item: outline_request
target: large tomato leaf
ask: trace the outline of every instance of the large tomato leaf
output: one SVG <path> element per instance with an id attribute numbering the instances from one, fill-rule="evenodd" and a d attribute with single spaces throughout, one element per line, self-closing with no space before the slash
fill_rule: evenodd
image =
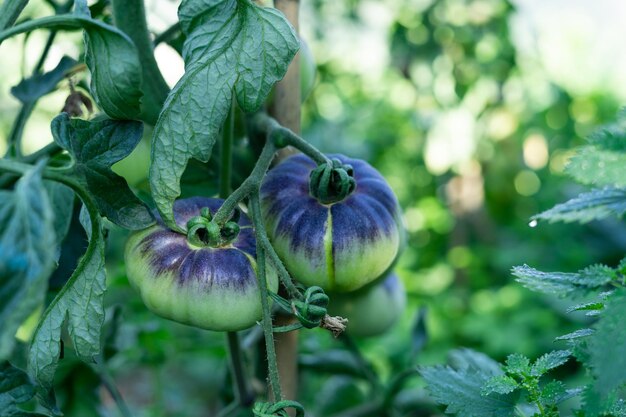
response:
<path id="1" fill-rule="evenodd" d="M 13 191 L 0 190 L 0 265 L 0 361 L 9 358 L 15 344 L 15 334 L 21 323 L 43 303 L 47 286 L 47 279 L 54 269 L 55 253 L 52 249 L 56 246 L 53 213 L 41 177 L 42 164 L 23 176 L 17 183 Z"/>
<path id="2" fill-rule="evenodd" d="M 49 408 L 54 410 L 54 397 L 51 395 L 55 373 L 61 353 L 61 335 L 65 322 L 71 339 L 71 343 L 79 358 L 87 362 L 93 362 L 100 351 L 101 331 L 105 316 L 103 302 L 106 285 L 106 277 L 104 253 L 105 246 L 101 221 L 94 204 L 86 195 L 82 195 L 83 203 L 90 205 L 88 221 L 82 222 L 90 237 L 88 248 L 71 277 L 45 311 L 34 333 L 28 355 L 28 373 L 32 376 L 42 389 L 39 393 L 40 400 Z"/>
<path id="3" fill-rule="evenodd" d="M 75 15 L 95 24 L 84 25 L 85 59 L 91 73 L 91 92 L 97 104 L 109 116 L 116 119 L 138 119 L 140 112 L 140 102 L 143 94 L 141 90 L 142 78 L 141 67 L 138 54 L 134 44 L 125 34 L 117 29 L 92 19 L 87 4 L 87 0 L 77 0 L 75 4 Z"/>
<path id="4" fill-rule="evenodd" d="M 230 109 L 233 93 L 244 112 L 252 112 L 258 110 L 268 95 L 273 85 L 283 77 L 299 46 L 294 30 L 281 13 L 275 9 L 259 7 L 249 0 L 184 0 L 178 10 L 182 30 L 186 36 L 183 52 L 186 68 L 185 74 L 169 94 L 154 131 L 150 175 L 152 194 L 158 209 L 166 223 L 173 229 L 180 230 L 173 218 L 173 202 L 181 193 L 180 180 L 191 157 L 206 163 L 209 159 L 214 143 Z"/>
<path id="5" fill-rule="evenodd" d="M 65 112 L 52 120 L 51 129 L 55 142 L 68 151 L 73 159 L 72 173 L 91 193 L 101 213 L 113 222 L 123 227 L 133 230 L 145 228 L 153 222 L 152 215 L 146 207 L 132 192 L 123 178 L 112 171 L 111 166 L 131 153 L 141 139 L 143 126 L 140 122 L 107 119 L 96 121 L 87 121 L 79 119 L 71 119 Z"/>

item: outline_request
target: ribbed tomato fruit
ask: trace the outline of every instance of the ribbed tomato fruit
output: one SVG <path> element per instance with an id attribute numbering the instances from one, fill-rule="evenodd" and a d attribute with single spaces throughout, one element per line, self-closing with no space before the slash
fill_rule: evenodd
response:
<path id="1" fill-rule="evenodd" d="M 189 243 L 187 236 L 171 231 L 157 217 L 157 224 L 131 235 L 128 240 L 125 251 L 126 268 L 129 281 L 139 292 L 146 306 L 157 315 L 178 322 L 214 331 L 235 331 L 251 327 L 263 317 L 256 273 L 256 246 L 253 228 L 248 218 L 242 214 L 238 220 L 239 232 L 233 240 L 219 247 Z M 184 228 L 188 221 L 208 211 L 214 215 L 224 200 L 195 197 L 176 201 L 174 211 L 177 224 Z M 278 282 L 275 272 L 267 267 L 267 277 L 268 289 L 277 291 Z"/>
<path id="2" fill-rule="evenodd" d="M 286 159 L 267 174 L 261 188 L 261 200 L 264 222 L 273 246 L 288 270 L 297 280 L 309 286 L 316 285 L 330 291 L 353 291 L 378 278 L 389 268 L 399 253 L 404 234 L 398 202 L 393 192 L 380 173 L 364 161 L 339 155 L 330 155 L 334 167 L 325 173 L 308 156 L 297 154 Z M 318 188 L 325 180 L 325 188 L 321 192 Z"/>

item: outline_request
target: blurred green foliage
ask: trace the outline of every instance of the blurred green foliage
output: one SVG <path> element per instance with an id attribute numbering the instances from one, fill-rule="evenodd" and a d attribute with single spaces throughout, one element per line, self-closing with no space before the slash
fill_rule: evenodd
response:
<path id="1" fill-rule="evenodd" d="M 582 191 L 562 174 L 570 152 L 593 127 L 615 117 L 619 100 L 608 92 L 592 92 L 584 96 L 564 89 L 523 59 L 511 35 L 510 22 L 517 9 L 507 0 L 399 0 L 376 2 L 312 0 L 304 3 L 302 13 L 308 42 L 319 64 L 316 84 L 303 109 L 303 136 L 326 152 L 340 152 L 365 159 L 380 170 L 394 188 L 403 207 L 409 236 L 407 247 L 396 268 L 408 291 L 408 308 L 400 323 L 384 337 L 357 342 L 384 380 L 406 364 L 412 329 L 420 308 L 426 307 L 427 341 L 417 355 L 418 364 L 442 363 L 449 349 L 466 345 L 500 361 L 514 351 L 534 358 L 554 348 L 554 337 L 579 329 L 586 316 L 566 315 L 562 301 L 532 293 L 513 281 L 510 267 L 526 263 L 541 270 L 574 271 L 595 262 L 614 266 L 626 249 L 625 227 L 612 219 L 580 226 L 540 223 L 531 228 L 530 217 Z M 168 322 L 149 314 L 126 280 L 122 258 L 125 231 L 111 228 L 107 252 L 109 279 L 107 326 L 117 329 L 107 341 L 108 366 L 136 416 L 185 416 L 214 415 L 225 399 L 232 398 L 223 336 Z M 341 376 L 330 377 L 303 369 L 300 393 L 310 416 L 326 416 L 363 401 L 367 394 L 361 382 Z M 85 365 L 68 360 L 58 378 L 60 404 L 68 416 L 92 415 L 95 395 L 104 402 L 97 412 L 106 416 L 119 415 L 104 388 L 95 393 L 84 388 L 96 377 Z M 400 397 L 411 415 L 438 415 L 416 377 Z M 301 353 L 310 355 L 342 346 L 324 331 L 301 332 Z M 30 132 L 45 132 L 52 113 L 33 119 Z M 8 132 L 14 108 L 1 109 L 0 130 Z M 572 361 L 558 371 L 575 380 L 579 371 Z M 341 47 L 358 49 L 342 58 Z M 64 278 L 56 273 L 54 288 L 59 288 Z M 382 11 L 381 23 L 371 17 Z M 77 45 L 75 37 L 64 42 Z"/>

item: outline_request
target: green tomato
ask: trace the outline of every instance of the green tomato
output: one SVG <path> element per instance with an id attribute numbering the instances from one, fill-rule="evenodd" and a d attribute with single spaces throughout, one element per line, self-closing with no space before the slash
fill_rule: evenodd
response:
<path id="1" fill-rule="evenodd" d="M 131 153 L 127 157 L 116 163 L 112 166 L 112 170 L 119 175 L 126 179 L 127 183 L 131 186 L 135 187 L 145 182 L 148 177 L 150 162 L 150 141 L 149 136 L 144 135 L 142 139 Z"/>
<path id="2" fill-rule="evenodd" d="M 371 337 L 383 334 L 395 324 L 401 316 L 406 306 L 406 294 L 403 284 L 395 273 L 391 273 L 379 284 L 367 287 L 352 293 L 329 293 L 330 301 L 327 312 L 332 316 L 340 316 L 348 319 L 346 331 L 352 336 L 361 337 Z"/>
<path id="3" fill-rule="evenodd" d="M 238 227 L 232 224 L 230 229 L 224 228 L 221 233 L 234 229 L 239 231 L 233 233 L 234 238 L 218 247 L 198 246 L 196 241 L 190 242 L 186 236 L 169 230 L 157 216 L 157 224 L 131 235 L 126 243 L 125 258 L 127 275 L 132 286 L 138 290 L 146 306 L 157 315 L 177 322 L 215 331 L 236 331 L 249 328 L 262 319 L 261 299 L 257 282 L 256 243 L 252 226 L 249 220 L 243 213 L 237 221 Z M 221 205 L 224 200 L 197 197 L 175 201 L 174 210 L 176 222 L 183 228 L 190 219 L 201 215 L 206 207 L 213 215 Z M 275 271 L 268 267 L 266 280 L 270 291 L 277 292 L 278 280 Z"/>

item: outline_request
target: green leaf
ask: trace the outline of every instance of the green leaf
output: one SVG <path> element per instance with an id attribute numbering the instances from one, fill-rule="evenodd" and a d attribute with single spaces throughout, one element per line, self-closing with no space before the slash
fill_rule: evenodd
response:
<path id="1" fill-rule="evenodd" d="M 0 361 L 8 358 L 12 351 L 15 341 L 14 336 L 21 323 L 36 309 L 43 303 L 47 285 L 47 280 L 54 268 L 56 240 L 55 236 L 53 215 L 48 197 L 44 188 L 41 177 L 43 165 L 39 165 L 19 179 L 13 191 L 0 191 L 0 255 Z"/>
<path id="2" fill-rule="evenodd" d="M 48 180 L 44 180 L 43 183 L 48 196 L 54 217 L 54 227 L 57 244 L 60 245 L 67 234 L 70 226 L 74 203 L 74 193 L 69 187 L 57 182 Z"/>
<path id="3" fill-rule="evenodd" d="M 6 362 L 0 363 L 0 416 L 7 417 L 45 416 L 43 414 L 24 411 L 17 406 L 21 404 L 26 403 L 35 397 L 35 389 L 28 377 L 26 373 Z"/>
<path id="4" fill-rule="evenodd" d="M 141 67 L 135 46 L 125 34 L 116 28 L 91 18 L 84 11 L 85 0 L 76 1 L 76 8 L 82 12 L 75 14 L 65 14 L 45 17 L 26 21 L 0 33 L 0 42 L 12 36 L 42 28 L 50 28 L 56 30 L 70 30 L 85 29 L 86 63 L 92 73 L 91 90 L 94 98 L 99 106 L 109 117 L 119 119 L 137 119 L 140 113 L 141 83 Z"/>
<path id="5" fill-rule="evenodd" d="M 626 111 L 622 110 L 619 114 L 616 122 L 599 128 L 587 139 L 591 145 L 579 148 L 577 154 L 571 158 L 565 170 L 568 174 L 581 183 L 599 186 L 611 186 L 622 187 L 626 186 L 626 177 L 623 170 L 626 162 Z"/>
<path id="6" fill-rule="evenodd" d="M 622 217 L 626 211 L 626 189 L 620 188 L 606 187 L 606 188 L 594 190 L 590 192 L 581 194 L 577 197 L 532 217 L 536 220 L 547 220 L 551 222 L 560 221 L 586 223 L 593 220 L 603 219 L 609 217 Z"/>
<path id="7" fill-rule="evenodd" d="M 86 253 L 81 259 L 76 269 L 68 281 L 45 311 L 35 331 L 28 354 L 28 372 L 46 392 L 41 396 L 44 401 L 48 398 L 45 394 L 51 390 L 60 354 L 61 333 L 65 322 L 75 351 L 83 361 L 92 362 L 100 350 L 100 337 L 104 316 L 103 300 L 105 289 L 104 241 L 101 227 L 101 221 L 94 207 L 89 210 L 92 224 L 91 237 Z M 94 203 L 83 200 L 86 205 Z"/>
<path id="8" fill-rule="evenodd" d="M 587 139 L 592 145 L 600 149 L 621 152 L 626 152 L 626 108 L 622 108 L 618 114 L 615 122 L 597 128 Z"/>
<path id="9" fill-rule="evenodd" d="M 530 364 L 530 360 L 522 354 L 515 353 L 510 355 L 507 357 L 505 369 L 507 373 L 516 375 L 523 376 L 530 374 L 531 370 Z"/>
<path id="10" fill-rule="evenodd" d="M 567 389 L 561 381 L 553 380 L 543 386 L 540 393 L 540 398 L 541 403 L 545 405 L 550 406 L 556 405 L 571 398 L 581 394 L 583 392 L 583 388 Z"/>
<path id="11" fill-rule="evenodd" d="M 606 308 L 595 327 L 596 332 L 588 343 L 590 357 L 589 362 L 593 375 L 597 378 L 597 387 L 602 394 L 606 394 L 626 383 L 626 333 L 624 329 L 624 319 L 626 315 L 626 289 L 618 289 L 607 303 Z"/>
<path id="12" fill-rule="evenodd" d="M 584 269 L 576 273 L 552 272 L 545 272 L 539 271 L 526 265 L 514 267 L 512 270 L 513 275 L 517 277 L 517 281 L 532 290 L 549 294 L 554 294 L 573 297 L 583 295 L 592 290 L 598 289 L 607 284 L 616 278 L 616 270 L 602 265 L 594 265 Z"/>
<path id="13" fill-rule="evenodd" d="M 419 369 L 427 384 L 427 389 L 438 403 L 447 405 L 446 412 L 457 414 L 461 417 L 503 417 L 514 416 L 517 396 L 513 393 L 504 395 L 495 393 L 485 396 L 481 394 L 483 386 L 495 376 L 504 375 L 497 363 L 484 355 L 470 350 L 453 351 L 454 366 L 441 366 L 423 367 Z"/>
<path id="14" fill-rule="evenodd" d="M 579 182 L 585 184 L 603 187 L 605 186 L 626 187 L 626 175 L 624 175 L 624 166 L 626 166 L 626 152 L 599 149 L 593 146 L 585 146 L 578 149 L 577 154 L 571 158 L 565 170 L 566 173 Z"/>
<path id="15" fill-rule="evenodd" d="M 561 350 L 557 351 L 553 351 L 545 354 L 536 360 L 531 369 L 531 376 L 541 376 L 550 370 L 562 365 L 568 361 L 571 355 L 571 352 L 567 350 Z"/>
<path id="16" fill-rule="evenodd" d="M 138 54 L 134 44 L 124 33 L 105 24 L 94 24 L 84 26 L 85 60 L 91 74 L 91 92 L 98 106 L 110 117 L 116 119 L 138 119 L 140 112 L 140 102 L 143 94 L 141 90 L 142 74 Z M 86 0 L 79 0 L 75 2 L 76 11 L 81 17 L 90 21 L 97 22 L 91 19 Z"/>
<path id="17" fill-rule="evenodd" d="M 258 111 L 274 84 L 283 77 L 299 46 L 298 40 L 293 29 L 281 13 L 275 9 L 259 7 L 249 0 L 184 0 L 178 10 L 182 30 L 186 37 L 183 53 L 187 71 L 170 93 L 154 130 L 150 181 L 153 197 L 164 221 L 173 229 L 182 230 L 175 222 L 173 215 L 173 202 L 181 193 L 180 180 L 189 160 L 193 158 L 205 162 L 209 160 L 214 143 L 230 109 L 233 93 L 244 112 Z"/>
<path id="18" fill-rule="evenodd" d="M 23 80 L 17 85 L 11 89 L 11 94 L 23 103 L 33 103 L 43 96 L 55 90 L 58 83 L 65 78 L 68 71 L 75 66 L 78 62 L 70 57 L 64 56 L 53 70 L 43 74 L 36 74 L 29 78 Z"/>
<path id="19" fill-rule="evenodd" d="M 110 220 L 122 227 L 133 230 L 142 229 L 153 223 L 152 215 L 146 207 L 131 191 L 124 178 L 114 173 L 111 169 L 111 165 L 127 156 L 134 148 L 141 139 L 143 125 L 139 122 L 106 119 L 98 121 L 87 121 L 79 119 L 71 119 L 66 113 L 62 113 L 53 120 L 51 126 L 52 132 L 55 142 L 68 151 L 73 158 L 72 174 L 76 176 L 82 185 L 87 188 L 95 200 L 100 212 Z"/>
<path id="20" fill-rule="evenodd" d="M 566 310 L 567 313 L 578 311 L 591 311 L 586 315 L 595 315 L 604 308 L 604 303 L 600 302 L 588 302 L 568 307 Z"/>
<path id="21" fill-rule="evenodd" d="M 487 395 L 493 393 L 506 394 L 510 393 L 520 387 L 517 381 L 509 376 L 505 375 L 499 375 L 491 378 L 487 382 L 483 387 L 481 391 L 483 395 Z"/>
<path id="22" fill-rule="evenodd" d="M 583 328 L 585 329 L 580 329 L 576 331 L 560 336 L 555 339 L 556 341 L 563 340 L 569 340 L 576 339 L 589 336 L 595 332 L 595 330 L 588 328 Z"/>

